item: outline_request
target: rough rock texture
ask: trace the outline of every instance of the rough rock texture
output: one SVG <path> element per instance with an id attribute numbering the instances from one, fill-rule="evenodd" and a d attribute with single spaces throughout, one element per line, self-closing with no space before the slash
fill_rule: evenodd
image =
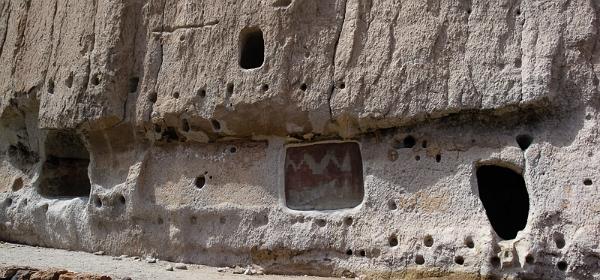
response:
<path id="1" fill-rule="evenodd" d="M 268 273 L 296 273 L 320 275 L 347 275 L 370 274 L 380 277 L 415 275 L 468 275 L 473 278 L 498 276 L 552 279 L 594 279 L 600 277 L 600 244 L 598 90 L 600 70 L 600 4 L 597 0 L 561 1 L 284 0 L 206 1 L 129 0 L 122 1 L 0 0 L 0 239 L 67 249 L 134 255 L 150 255 L 169 260 L 214 265 L 259 264 Z M 307 152 L 302 160 L 286 157 L 286 148 L 319 143 L 358 143 L 361 153 Z M 244 70 L 246 50 L 256 59 L 262 46 L 264 61 Z M 512 202 L 513 189 L 525 188 L 524 205 Z M 303 179 L 292 186 L 285 183 L 287 168 Z M 352 204 L 341 199 L 358 196 L 363 200 L 351 209 L 335 206 Z M 341 193 L 350 183 L 364 188 L 348 196 Z M 302 209 L 287 208 L 287 201 L 300 201 Z M 492 166 L 492 174 L 483 172 L 482 166 Z M 349 163 L 360 159 L 362 170 Z M 263 40 L 263 46 L 248 45 Z"/>

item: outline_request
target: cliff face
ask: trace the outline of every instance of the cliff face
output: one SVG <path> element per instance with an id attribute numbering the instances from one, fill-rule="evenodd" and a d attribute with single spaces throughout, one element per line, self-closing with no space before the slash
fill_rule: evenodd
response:
<path id="1" fill-rule="evenodd" d="M 53 247 L 121 254 L 143 254 L 171 260 L 217 265 L 257 263 L 270 272 L 327 275 L 375 274 L 384 276 L 441 274 L 588 279 L 600 277 L 600 231 L 598 129 L 598 89 L 600 70 L 600 4 L 595 1 L 484 1 L 300 0 L 194 1 L 140 0 L 120 1 L 0 0 L 0 239 Z"/>

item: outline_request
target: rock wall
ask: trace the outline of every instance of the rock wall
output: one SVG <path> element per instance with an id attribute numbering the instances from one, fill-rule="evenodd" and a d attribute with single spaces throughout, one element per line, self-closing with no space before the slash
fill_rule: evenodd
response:
<path id="1" fill-rule="evenodd" d="M 169 260 L 213 265 L 260 264 L 269 273 L 389 277 L 456 275 L 467 278 L 505 277 L 556 279 L 594 279 L 600 277 L 600 241 L 598 91 L 600 71 L 600 3 L 594 0 L 568 1 L 506 0 L 502 1 L 340 0 L 184 0 L 73 1 L 65 0 L 0 0 L 0 239 L 66 249 L 153 256 Z"/>

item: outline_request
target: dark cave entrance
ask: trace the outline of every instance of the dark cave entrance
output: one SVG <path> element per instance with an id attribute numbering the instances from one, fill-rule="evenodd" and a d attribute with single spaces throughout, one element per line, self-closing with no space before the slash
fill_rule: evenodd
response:
<path id="1" fill-rule="evenodd" d="M 508 168 L 494 165 L 484 165 L 477 168 L 476 174 L 480 198 L 486 211 L 487 216 L 494 230 L 500 238 L 507 240 L 514 239 L 519 231 L 524 229 L 526 225 L 529 211 L 529 198 L 523 177 L 516 172 Z"/>
<path id="2" fill-rule="evenodd" d="M 79 136 L 75 131 L 69 130 L 49 130 L 45 142 L 45 152 L 46 158 L 42 168 L 40 183 L 38 190 L 41 195 L 49 197 L 76 197 L 89 196 L 91 188 L 90 181 L 88 175 L 88 168 L 90 161 L 90 157 L 87 149 Z"/>
<path id="3" fill-rule="evenodd" d="M 264 62 L 264 52 L 265 50 L 263 32 L 258 28 L 245 28 L 240 34 L 240 58 L 239 63 L 241 68 L 246 69 L 252 69 L 261 67 Z"/>

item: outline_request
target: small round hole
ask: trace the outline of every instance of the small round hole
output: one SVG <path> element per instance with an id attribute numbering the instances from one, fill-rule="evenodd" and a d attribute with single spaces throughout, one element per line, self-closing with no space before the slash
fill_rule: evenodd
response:
<path id="1" fill-rule="evenodd" d="M 521 14 L 521 10 L 520 9 L 516 9 L 516 14 L 517 16 Z"/>
<path id="2" fill-rule="evenodd" d="M 47 211 L 49 207 L 49 205 L 45 203 L 43 204 L 42 204 L 40 208 L 41 208 L 42 212 L 45 212 L 43 213 L 47 212 Z"/>
<path id="3" fill-rule="evenodd" d="M 358 254 L 360 255 L 358 256 L 365 257 L 366 255 L 366 251 L 364 250 L 359 250 Z"/>
<path id="4" fill-rule="evenodd" d="M 194 182 L 195 186 L 199 189 L 203 188 L 205 186 L 206 180 L 204 176 L 200 176 L 196 178 Z"/>
<path id="5" fill-rule="evenodd" d="M 413 136 L 409 135 L 403 139 L 403 147 L 406 148 L 411 148 L 415 146 L 416 142 L 415 138 Z"/>
<path id="6" fill-rule="evenodd" d="M 211 124 L 213 128 L 214 131 L 220 131 L 221 129 L 221 125 L 219 121 L 214 119 L 211 119 Z"/>
<path id="7" fill-rule="evenodd" d="M 179 41 L 184 41 L 185 40 L 185 36 L 183 35 L 182 34 L 179 38 Z"/>
<path id="8" fill-rule="evenodd" d="M 349 248 L 346 252 L 346 256 L 347 255 L 351 256 L 353 253 L 354 252 L 350 249 Z"/>
<path id="9" fill-rule="evenodd" d="M 455 256 L 454 261 L 455 263 L 459 265 L 463 265 L 464 263 L 464 257 L 460 256 Z"/>
<path id="10" fill-rule="evenodd" d="M 593 184 L 592 180 L 588 178 L 586 179 L 584 179 L 583 184 L 587 186 L 589 186 Z"/>
<path id="11" fill-rule="evenodd" d="M 205 98 L 206 96 L 206 90 L 203 88 L 197 91 L 199 92 L 197 93 L 200 98 Z"/>
<path id="12" fill-rule="evenodd" d="M 418 255 L 415 256 L 415 263 L 418 265 L 423 265 L 425 262 L 423 255 L 418 254 Z"/>
<path id="13" fill-rule="evenodd" d="M 466 10 L 467 14 L 471 14 L 472 10 L 470 9 L 468 9 Z"/>
<path id="14" fill-rule="evenodd" d="M 269 90 L 269 86 L 267 84 L 263 84 L 261 87 L 262 91 L 265 92 Z"/>
<path id="15" fill-rule="evenodd" d="M 229 152 L 232 154 L 236 153 L 237 152 L 237 148 L 234 146 L 233 146 L 229 148 Z"/>
<path id="16" fill-rule="evenodd" d="M 437 154 L 435 158 L 436 162 L 438 162 L 438 164 L 441 160 L 441 154 Z"/>
<path id="17" fill-rule="evenodd" d="M 351 226 L 353 223 L 353 218 L 351 217 L 346 217 L 344 220 L 344 224 L 348 226 Z"/>
<path id="18" fill-rule="evenodd" d="M 466 239 L 465 237 L 464 243 L 466 247 L 470 248 L 474 248 L 474 242 L 471 237 L 467 237 Z"/>
<path id="19" fill-rule="evenodd" d="M 563 235 L 559 233 L 556 233 L 554 237 L 554 241 L 557 248 L 561 249 L 565 247 L 565 241 Z"/>
<path id="20" fill-rule="evenodd" d="M 559 261 L 556 265 L 559 270 L 562 271 L 566 271 L 568 267 L 568 263 L 565 261 Z"/>
<path id="21" fill-rule="evenodd" d="M 5 200 L 6 206 L 7 204 L 7 207 L 11 206 L 13 202 L 12 198 L 6 198 Z"/>
<path id="22" fill-rule="evenodd" d="M 345 86 L 345 82 L 339 82 L 338 84 L 338 88 L 341 89 L 345 89 L 346 85 Z"/>
<path id="23" fill-rule="evenodd" d="M 420 156 L 418 155 L 416 155 L 415 158 L 416 161 L 420 161 Z"/>
<path id="24" fill-rule="evenodd" d="M 21 177 L 19 177 L 14 180 L 11 188 L 13 192 L 16 191 L 20 190 L 23 186 L 24 185 L 23 181 Z"/>
<path id="25" fill-rule="evenodd" d="M 178 99 L 180 95 L 180 93 L 178 92 L 174 92 L 172 96 L 174 97 L 172 98 Z"/>
<path id="26" fill-rule="evenodd" d="M 426 235 L 423 240 L 423 244 L 427 247 L 432 247 L 432 246 L 434 242 L 434 241 L 431 235 Z"/>
<path id="27" fill-rule="evenodd" d="M 534 259 L 533 255 L 529 254 L 527 254 L 525 258 L 525 262 L 528 264 L 530 264 L 530 265 L 534 263 Z"/>
<path id="28" fill-rule="evenodd" d="M 325 226 L 327 222 L 323 219 L 316 219 L 315 222 L 319 227 L 323 227 Z"/>
<path id="29" fill-rule="evenodd" d="M 134 93 L 137 92 L 138 89 L 139 79 L 138 77 L 131 77 L 129 81 L 129 91 L 130 93 Z"/>
<path id="30" fill-rule="evenodd" d="M 308 84 L 305 83 L 301 84 L 300 88 L 302 91 L 306 91 L 307 89 L 307 85 Z"/>
<path id="31" fill-rule="evenodd" d="M 388 209 L 391 210 L 395 210 L 397 209 L 397 205 L 395 201 L 393 200 L 389 200 L 388 203 Z"/>
<path id="32" fill-rule="evenodd" d="M 427 148 L 428 144 L 429 143 L 425 140 L 423 140 L 422 143 L 422 148 Z"/>
<path id="33" fill-rule="evenodd" d="M 27 206 L 28 204 L 28 199 L 26 198 L 22 200 L 24 201 L 22 202 L 24 206 Z"/>
<path id="34" fill-rule="evenodd" d="M 389 237 L 388 242 L 388 243 L 390 247 L 394 247 L 398 245 L 398 240 L 396 236 L 397 235 L 393 235 Z"/>

